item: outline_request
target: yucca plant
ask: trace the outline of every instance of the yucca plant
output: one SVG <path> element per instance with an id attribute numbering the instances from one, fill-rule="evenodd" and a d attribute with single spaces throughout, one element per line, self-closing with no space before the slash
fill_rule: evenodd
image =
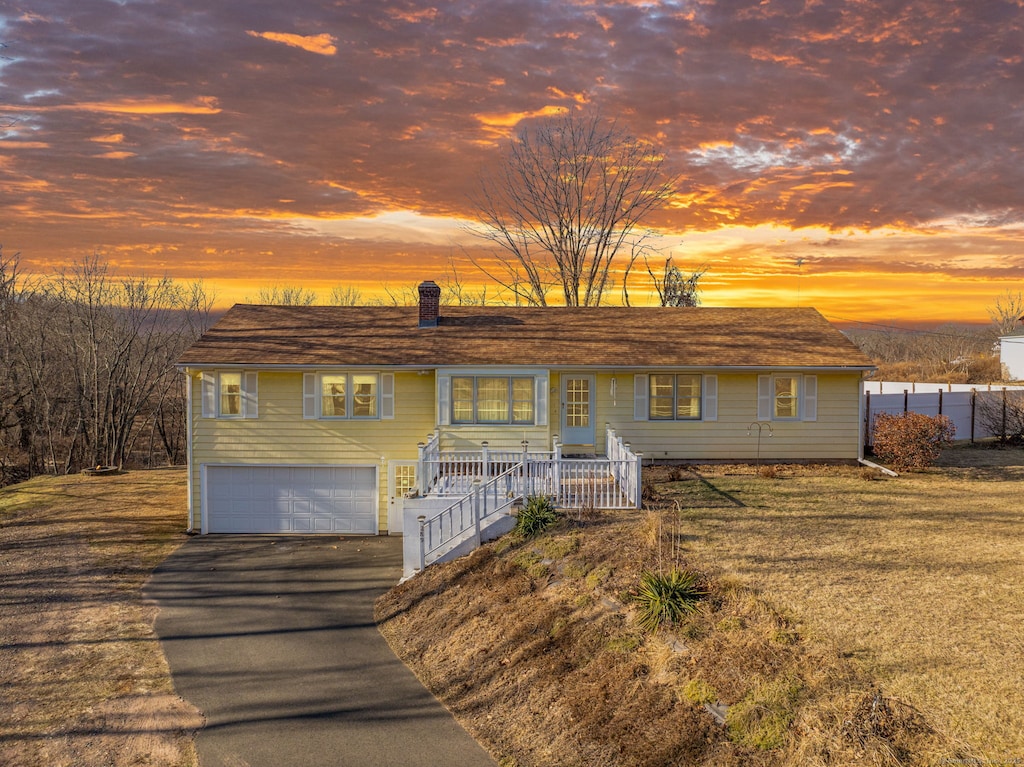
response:
<path id="1" fill-rule="evenodd" d="M 641 574 L 639 591 L 634 598 L 639 610 L 638 624 L 643 630 L 653 632 L 666 623 L 670 625 L 677 623 L 685 616 L 697 612 L 700 602 L 707 594 L 698 584 L 699 574 L 686 570 L 673 569 L 666 573 L 646 571 Z"/>
<path id="2" fill-rule="evenodd" d="M 554 505 L 550 499 L 544 496 L 529 496 L 517 515 L 516 532 L 524 538 L 529 538 L 537 535 L 556 521 L 557 517 Z"/>

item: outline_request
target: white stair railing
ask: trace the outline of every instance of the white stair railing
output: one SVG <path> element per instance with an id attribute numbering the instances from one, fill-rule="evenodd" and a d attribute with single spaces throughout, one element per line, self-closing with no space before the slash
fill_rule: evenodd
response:
<path id="1" fill-rule="evenodd" d="M 468 493 L 432 517 L 419 516 L 419 570 L 423 568 L 464 540 L 472 538 L 477 546 L 481 544 L 481 533 L 489 519 L 505 511 L 522 498 L 521 486 L 523 463 L 517 463 L 485 483 L 477 479 Z"/>

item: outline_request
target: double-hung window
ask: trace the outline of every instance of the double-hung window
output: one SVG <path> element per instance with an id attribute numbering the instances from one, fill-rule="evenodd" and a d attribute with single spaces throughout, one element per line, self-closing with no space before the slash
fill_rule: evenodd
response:
<path id="1" fill-rule="evenodd" d="M 796 420 L 811 421 L 816 420 L 817 404 L 817 377 L 812 375 L 786 374 L 763 375 L 758 377 L 758 419 L 777 421 Z"/>
<path id="2" fill-rule="evenodd" d="M 717 421 L 718 399 L 718 375 L 694 373 L 651 373 L 634 375 L 634 421 Z"/>
<path id="3" fill-rule="evenodd" d="M 258 419 L 258 373 L 246 371 L 208 371 L 202 373 L 202 414 L 204 418 L 241 419 Z"/>
<path id="4" fill-rule="evenodd" d="M 697 420 L 701 419 L 702 379 L 701 374 L 650 374 L 649 379 L 649 420 Z"/>
<path id="5" fill-rule="evenodd" d="M 535 409 L 534 376 L 451 376 L 451 424 L 535 424 Z"/>
<path id="6" fill-rule="evenodd" d="M 303 391 L 304 395 L 303 418 L 369 420 L 393 417 L 394 374 L 386 374 L 355 372 L 331 372 L 318 374 L 310 373 L 304 374 Z"/>

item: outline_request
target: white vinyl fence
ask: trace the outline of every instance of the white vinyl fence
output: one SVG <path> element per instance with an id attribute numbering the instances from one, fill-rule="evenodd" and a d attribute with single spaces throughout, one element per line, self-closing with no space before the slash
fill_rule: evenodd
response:
<path id="1" fill-rule="evenodd" d="M 872 426 L 877 415 L 881 413 L 893 414 L 914 412 L 932 416 L 941 414 L 950 418 L 956 428 L 956 440 L 974 440 L 1012 435 L 1018 422 L 1013 415 L 1024 407 L 1024 386 L 1010 386 L 931 383 L 866 381 L 864 387 L 865 409 L 864 437 L 866 446 L 872 443 Z"/>

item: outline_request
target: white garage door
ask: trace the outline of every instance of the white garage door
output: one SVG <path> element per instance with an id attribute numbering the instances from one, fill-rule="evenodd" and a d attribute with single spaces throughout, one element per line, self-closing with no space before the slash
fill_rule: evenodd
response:
<path id="1" fill-rule="evenodd" d="M 206 473 L 207 533 L 342 533 L 376 534 L 378 530 L 378 501 L 375 468 L 369 467 L 238 466 L 207 466 Z"/>

